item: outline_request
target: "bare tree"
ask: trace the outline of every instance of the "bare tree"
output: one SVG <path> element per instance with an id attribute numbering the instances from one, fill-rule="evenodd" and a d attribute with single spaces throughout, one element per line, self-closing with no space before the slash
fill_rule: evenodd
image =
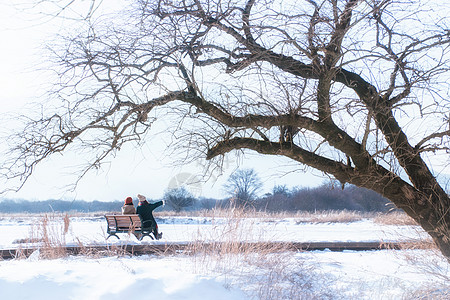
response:
<path id="1" fill-rule="evenodd" d="M 175 211 L 179 212 L 184 209 L 194 206 L 194 205 L 196 201 L 195 197 L 187 190 L 183 187 L 177 187 L 179 188 L 175 188 L 166 190 L 163 197 L 169 206 L 173 208 Z"/>
<path id="2" fill-rule="evenodd" d="M 306 0 L 300 1 L 262 0 L 136 0 L 119 16 L 95 15 L 100 9 L 90 11 L 77 32 L 52 47 L 58 66 L 59 81 L 52 95 L 61 105 L 43 109 L 43 115 L 28 122 L 24 130 L 10 139 L 16 146 L 3 156 L 2 173 L 9 181 L 23 183 L 38 162 L 55 153 L 79 147 L 93 154 L 90 167 L 97 167 L 105 157 L 112 155 L 126 142 L 142 143 L 156 120 L 162 119 L 171 124 L 167 129 L 174 136 L 172 149 L 180 150 L 188 160 L 203 157 L 218 163 L 223 155 L 233 150 L 249 149 L 267 155 L 281 155 L 330 175 L 339 181 L 374 190 L 389 199 L 413 218 L 428 232 L 444 255 L 450 258 L 450 198 L 436 178 L 449 167 L 450 101 L 449 57 L 450 41 L 449 19 L 444 17 L 450 6 L 447 1 L 341 0 Z"/>
<path id="3" fill-rule="evenodd" d="M 262 187 L 262 183 L 254 169 L 238 169 L 230 175 L 224 187 L 225 191 L 233 198 L 238 206 L 244 206 L 251 205 L 256 199 L 258 193 Z"/>

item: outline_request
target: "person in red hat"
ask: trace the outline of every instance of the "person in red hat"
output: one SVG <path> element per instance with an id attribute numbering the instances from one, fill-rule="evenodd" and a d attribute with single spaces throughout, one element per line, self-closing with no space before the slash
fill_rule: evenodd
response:
<path id="1" fill-rule="evenodd" d="M 136 214 L 136 210 L 134 206 L 133 201 L 131 197 L 127 197 L 123 206 L 122 207 L 122 214 Z"/>
<path id="2" fill-rule="evenodd" d="M 158 233 L 158 226 L 153 216 L 153 210 L 159 206 L 164 205 L 164 201 L 159 201 L 151 204 L 147 201 L 145 196 L 138 194 L 137 197 L 139 200 L 139 204 L 136 211 L 137 215 L 138 213 L 141 220 L 143 230 L 147 229 L 152 231 L 155 238 L 160 240 L 162 237 L 162 233 Z"/>

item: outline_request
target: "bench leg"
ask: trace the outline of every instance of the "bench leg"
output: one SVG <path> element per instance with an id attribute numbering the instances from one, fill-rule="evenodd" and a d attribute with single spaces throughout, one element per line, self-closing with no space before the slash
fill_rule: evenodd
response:
<path id="1" fill-rule="evenodd" d="M 141 232 L 141 237 L 139 238 L 139 242 L 140 241 L 146 236 L 150 237 L 153 241 L 154 239 L 150 234 L 150 232 Z"/>
<path id="2" fill-rule="evenodd" d="M 115 233 L 110 233 L 108 237 L 107 238 L 108 241 L 109 237 L 114 236 L 118 238 L 116 239 L 120 239 L 118 235 Z"/>

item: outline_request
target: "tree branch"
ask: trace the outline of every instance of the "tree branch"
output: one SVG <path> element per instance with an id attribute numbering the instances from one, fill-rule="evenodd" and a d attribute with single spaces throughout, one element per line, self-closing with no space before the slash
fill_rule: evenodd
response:
<path id="1" fill-rule="evenodd" d="M 449 130 L 441 132 L 435 133 L 434 133 L 428 136 L 423 139 L 418 143 L 416 145 L 414 148 L 417 150 L 418 150 L 428 141 L 435 138 L 441 138 L 446 136 L 450 137 L 450 130 Z"/>

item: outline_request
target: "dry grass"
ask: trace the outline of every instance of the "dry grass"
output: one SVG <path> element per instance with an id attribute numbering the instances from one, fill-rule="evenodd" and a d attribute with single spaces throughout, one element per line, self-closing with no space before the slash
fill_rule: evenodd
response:
<path id="1" fill-rule="evenodd" d="M 401 252 L 398 255 L 405 260 L 408 264 L 420 269 L 422 273 L 430 275 L 434 278 L 439 279 L 440 281 L 448 283 L 448 291 L 450 294 L 450 264 L 446 257 L 443 256 L 436 247 L 425 251 L 417 251 L 413 252 L 413 253 L 409 251 Z"/>
<path id="2" fill-rule="evenodd" d="M 403 212 L 391 212 L 387 213 L 363 212 L 343 210 L 334 210 L 311 212 L 302 211 L 292 212 L 273 212 L 250 210 L 243 210 L 239 209 L 240 213 L 239 218 L 243 219 L 254 218 L 269 221 L 275 221 L 288 218 L 295 219 L 299 223 L 341 223 L 356 222 L 365 219 L 369 219 L 379 224 L 388 225 L 418 225 L 415 221 Z M 219 218 L 230 218 L 230 212 L 236 211 L 237 207 L 230 209 L 217 209 L 194 211 L 186 211 L 182 212 L 168 211 L 156 212 L 154 216 L 163 218 L 172 217 L 196 217 Z"/>
<path id="3" fill-rule="evenodd" d="M 406 300 L 412 299 L 421 300 L 446 300 L 450 299 L 450 288 L 447 286 L 443 286 L 432 288 L 426 288 L 422 289 L 412 292 L 408 293 L 404 298 Z"/>
<path id="4" fill-rule="evenodd" d="M 406 261 L 408 265 L 413 267 L 426 276 L 434 279 L 428 285 L 420 286 L 416 290 L 408 292 L 404 297 L 404 299 L 436 300 L 446 300 L 450 299 L 450 264 L 447 258 L 442 255 L 436 247 L 424 251 L 421 250 L 412 252 L 406 251 L 397 253 L 399 259 Z"/>
<path id="5" fill-rule="evenodd" d="M 13 243 L 20 244 L 33 244 L 32 247 L 37 249 L 33 255 L 40 257 L 38 258 L 51 259 L 65 257 L 69 254 L 66 242 L 66 237 L 70 230 L 70 218 L 69 214 L 51 213 L 53 214 L 35 215 L 37 214 L 20 215 L 19 219 L 27 218 L 31 223 L 31 227 L 29 233 L 29 237 L 22 239 L 15 240 Z M 88 247 L 84 247 L 78 239 L 78 254 L 88 255 L 92 254 Z M 20 255 L 20 251 L 18 251 L 19 255 L 15 258 L 26 258 L 26 255 Z"/>
<path id="6" fill-rule="evenodd" d="M 39 249 L 40 257 L 45 258 L 52 259 L 66 256 L 66 234 L 68 233 L 70 225 L 70 220 L 67 214 L 64 215 L 63 220 L 61 220 L 61 216 L 54 214 L 51 215 L 45 214 L 37 223 L 33 225 L 30 231 L 30 241 L 36 240 L 40 241 L 40 245 Z"/>
<path id="7" fill-rule="evenodd" d="M 341 211 L 328 211 L 318 212 L 314 213 L 304 212 L 297 217 L 297 222 L 300 223 L 306 222 L 315 223 L 345 223 L 361 221 L 363 219 L 371 218 L 371 214 L 367 213 L 363 213 L 352 211 L 343 210 Z"/>
<path id="8" fill-rule="evenodd" d="M 348 211 L 344 210 L 340 211 L 334 211 L 332 210 L 328 211 L 308 212 L 304 211 L 290 212 L 285 211 L 281 212 L 274 212 L 250 210 L 249 209 L 243 210 L 239 208 L 233 208 L 229 209 L 217 209 L 181 212 L 177 213 L 173 211 L 164 211 L 155 213 L 155 216 L 162 217 L 199 217 L 222 218 L 230 218 L 230 212 L 238 210 L 240 211 L 240 218 L 256 218 L 266 220 L 277 220 L 289 218 L 297 219 L 300 222 L 328 223 L 341 222 L 351 222 L 358 221 L 364 218 L 370 218 L 376 215 L 373 213 L 364 213 L 353 211 Z"/>
<path id="9" fill-rule="evenodd" d="M 73 215 L 58 213 L 50 214 L 25 214 L 15 215 L 9 218 L 16 218 L 22 222 L 24 221 L 31 224 L 28 237 L 13 241 L 14 244 L 19 244 L 17 252 L 16 259 L 22 259 L 27 258 L 30 250 L 35 249 L 34 253 L 30 255 L 43 259 L 54 259 L 68 256 L 72 254 L 83 255 L 93 258 L 108 256 L 128 256 L 131 254 L 126 250 L 127 244 L 115 245 L 108 246 L 106 250 L 99 248 L 85 246 L 79 238 L 75 237 L 76 241 L 76 245 L 72 245 L 67 248 L 66 238 L 71 229 L 71 218 L 75 217 L 96 218 L 91 214 Z M 107 237 L 106 232 L 104 232 L 104 240 Z M 131 233 L 129 237 L 131 240 Z"/>
<path id="10" fill-rule="evenodd" d="M 238 209 L 227 211 L 221 210 L 210 215 L 213 218 L 225 218 L 227 225 L 218 227 L 213 234 L 216 238 L 208 237 L 212 244 L 192 243 L 191 248 L 192 259 L 199 274 L 210 273 L 224 277 L 228 285 L 237 286 L 247 293 L 253 299 L 361 299 L 357 292 L 351 296 L 336 288 L 341 285 L 335 283 L 333 279 L 315 269 L 314 264 L 307 263 L 304 256 L 297 256 L 288 249 L 288 245 L 278 245 L 259 243 L 244 244 L 239 242 L 251 239 L 250 234 L 255 235 L 253 224 L 257 221 L 250 218 L 293 218 L 307 222 L 352 222 L 364 219 L 372 219 L 379 224 L 398 225 L 417 225 L 405 213 L 394 212 L 387 214 L 362 214 L 348 211 L 311 213 L 298 213 L 294 215 L 279 215 L 269 214 L 263 215 L 259 212 L 248 213 Z M 426 250 L 394 252 L 400 255 L 411 255 L 407 260 L 414 268 L 418 267 L 423 273 L 427 273 L 437 280 L 415 290 L 405 291 L 404 299 L 430 299 L 437 300 L 450 299 L 450 287 L 446 283 L 450 282 L 448 275 L 450 267 L 431 241 L 424 241 L 418 247 Z M 353 284 L 363 284 L 361 281 Z"/>
<path id="11" fill-rule="evenodd" d="M 210 274 L 222 276 L 228 286 L 237 286 L 247 292 L 250 297 L 256 299 L 338 299 L 334 293 L 330 292 L 325 277 L 315 277 L 312 265 L 306 266 L 305 261 L 295 256 L 287 244 L 279 244 L 258 242 L 248 243 L 241 242 L 253 240 L 258 234 L 254 225 L 257 220 L 248 220 L 248 214 L 240 209 L 234 208 L 227 211 L 221 210 L 211 214 L 210 218 L 225 218 L 225 226 L 215 226 L 215 231 L 208 236 L 201 236 L 199 240 L 208 240 L 209 244 L 199 241 L 190 243 L 188 252 L 193 263 L 194 271 L 200 274 Z"/>
<path id="12" fill-rule="evenodd" d="M 374 222 L 379 224 L 386 225 L 418 225 L 418 223 L 416 222 L 410 217 L 405 213 L 401 212 L 392 212 L 388 213 L 384 213 L 386 214 L 378 213 L 372 218 Z"/>
<path id="13" fill-rule="evenodd" d="M 418 225 L 414 220 L 402 212 L 376 213 L 341 210 L 335 210 L 311 212 L 302 211 L 290 212 L 274 212 L 250 210 L 240 210 L 240 218 L 256 218 L 268 221 L 277 221 L 281 219 L 291 218 L 295 219 L 299 223 L 307 222 L 316 223 L 326 223 L 355 222 L 364 219 L 370 219 L 377 223 L 387 225 Z M 193 217 L 216 218 L 229 218 L 232 211 L 236 211 L 236 207 L 231 209 L 213 209 L 193 211 L 184 211 L 180 212 L 170 211 L 157 211 L 154 213 L 155 217 L 165 218 L 174 217 Z M 0 219 L 6 219 L 22 220 L 20 219 L 32 220 L 37 218 L 42 220 L 42 214 L 23 213 L 19 214 L 12 214 L 0 213 Z M 70 213 L 70 218 L 95 218 L 102 217 L 106 214 L 119 213 L 118 211 L 111 212 L 106 211 L 102 212 L 94 212 L 88 213 L 78 212 Z M 68 214 L 58 213 L 50 214 L 52 218 L 68 216 Z"/>

